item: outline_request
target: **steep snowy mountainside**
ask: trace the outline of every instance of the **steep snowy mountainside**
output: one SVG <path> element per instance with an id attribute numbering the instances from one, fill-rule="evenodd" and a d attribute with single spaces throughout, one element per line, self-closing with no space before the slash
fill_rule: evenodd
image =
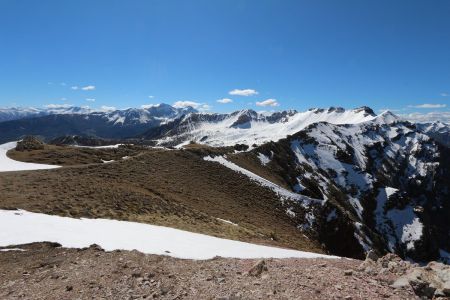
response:
<path id="1" fill-rule="evenodd" d="M 295 133 L 309 125 L 318 122 L 327 122 L 337 124 L 354 124 L 372 120 L 377 117 L 370 108 L 366 107 L 350 110 L 332 107 L 327 109 L 313 109 L 303 112 L 298 112 L 293 110 L 273 113 L 258 113 L 252 110 L 243 110 L 228 114 L 205 114 L 197 113 L 185 115 L 181 120 L 177 120 L 162 127 L 156 132 L 151 130 L 144 134 L 143 137 L 153 139 L 158 139 L 160 144 L 165 145 L 178 145 L 189 141 L 193 141 L 214 146 L 229 146 L 237 144 L 255 145 L 260 145 L 270 141 L 276 141 L 287 136 Z"/>
<path id="2" fill-rule="evenodd" d="M 403 257 L 423 261 L 439 258 L 439 252 L 450 250 L 448 235 L 450 225 L 447 221 L 450 217 L 450 150 L 420 131 L 411 123 L 398 120 L 391 113 L 385 113 L 369 121 L 356 124 L 333 124 L 322 122 L 312 124 L 299 132 L 277 142 L 270 142 L 241 155 L 254 155 L 254 160 L 259 162 L 261 168 L 267 168 L 272 172 L 294 191 L 313 198 L 325 200 L 325 205 L 312 205 L 306 213 L 314 216 L 315 222 L 311 228 L 331 252 L 338 254 L 352 253 L 357 256 L 370 249 L 395 252 Z"/>
<path id="3" fill-rule="evenodd" d="M 437 121 L 439 122 L 429 123 L 417 123 L 416 125 L 418 128 L 420 130 L 431 137 L 432 137 L 437 141 L 449 147 L 450 147 L 450 125 L 448 124 L 444 123 Z"/>

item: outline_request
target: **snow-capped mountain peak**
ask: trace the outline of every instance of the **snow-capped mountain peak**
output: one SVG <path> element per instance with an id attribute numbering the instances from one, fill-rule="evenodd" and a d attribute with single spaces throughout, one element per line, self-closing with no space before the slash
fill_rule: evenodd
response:
<path id="1" fill-rule="evenodd" d="M 377 118 L 384 118 L 380 121 L 393 122 L 397 117 L 392 114 L 385 114 L 381 116 L 377 116 L 372 109 L 365 107 L 349 110 L 339 107 L 331 107 L 327 109 L 314 108 L 304 112 L 298 112 L 294 110 L 269 113 L 259 113 L 253 110 L 242 110 L 227 114 L 211 114 L 207 115 L 200 113 L 195 113 L 187 115 L 180 121 L 169 125 L 163 132 L 163 136 L 157 136 L 161 144 L 166 144 L 175 145 L 184 143 L 191 140 L 215 146 L 229 146 L 237 144 L 258 145 L 271 141 L 276 141 L 301 130 L 311 124 L 319 122 L 326 122 L 334 124 L 355 124 L 374 120 Z M 149 133 L 149 136 L 155 137 L 153 133 Z"/>

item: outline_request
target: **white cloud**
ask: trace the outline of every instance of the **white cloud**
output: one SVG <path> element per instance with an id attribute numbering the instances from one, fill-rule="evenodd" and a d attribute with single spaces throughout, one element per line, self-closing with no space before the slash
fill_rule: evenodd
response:
<path id="1" fill-rule="evenodd" d="M 279 104 L 276 99 L 268 99 L 260 102 L 256 102 L 256 105 L 259 106 L 270 106 L 274 107 L 279 106 Z"/>
<path id="2" fill-rule="evenodd" d="M 191 107 L 200 111 L 209 111 L 211 108 L 211 106 L 205 103 L 201 103 L 187 100 L 188 101 L 176 101 L 173 105 L 173 107 L 178 108 L 184 108 Z"/>
<path id="3" fill-rule="evenodd" d="M 210 105 L 206 104 L 202 104 L 198 109 L 200 111 L 207 111 L 211 110 L 212 107 Z"/>
<path id="4" fill-rule="evenodd" d="M 143 104 L 145 105 L 141 105 L 142 110 L 143 109 L 146 109 L 154 107 L 158 107 L 160 105 L 158 104 Z"/>
<path id="5" fill-rule="evenodd" d="M 73 90 L 77 90 L 80 88 L 77 86 L 72 86 L 71 89 Z"/>
<path id="6" fill-rule="evenodd" d="M 235 89 L 229 92 L 230 95 L 245 96 L 251 96 L 256 95 L 259 93 L 255 90 L 253 89 Z"/>
<path id="7" fill-rule="evenodd" d="M 61 82 L 60 84 L 61 86 L 65 86 L 68 85 L 64 82 Z"/>
<path id="8" fill-rule="evenodd" d="M 421 108 L 425 109 L 440 108 L 444 108 L 448 105 L 444 104 L 434 104 L 424 103 L 426 104 L 415 105 L 411 105 L 407 107 L 414 108 Z"/>
<path id="9" fill-rule="evenodd" d="M 424 123 L 429 122 L 434 122 L 439 121 L 450 124 L 450 111 L 444 111 L 442 112 L 435 112 L 423 113 L 417 112 L 408 114 L 404 114 L 398 115 L 401 117 L 412 122 Z"/>
<path id="10" fill-rule="evenodd" d="M 89 102 L 94 102 L 97 100 L 94 98 L 86 98 L 85 100 Z"/>
<path id="11" fill-rule="evenodd" d="M 149 95 L 148 98 L 153 99 L 155 97 L 153 95 Z"/>
<path id="12" fill-rule="evenodd" d="M 113 111 L 116 110 L 116 107 L 108 106 L 101 106 L 100 109 L 101 111 L 105 111 L 105 112 L 109 111 Z"/>
<path id="13" fill-rule="evenodd" d="M 384 109 L 379 109 L 378 112 L 382 113 L 387 111 L 394 112 L 398 112 L 402 111 L 401 109 L 397 109 L 383 108 Z"/>
<path id="14" fill-rule="evenodd" d="M 181 108 L 192 107 L 196 109 L 200 107 L 203 104 L 193 101 L 176 101 L 173 105 L 173 107 L 177 108 Z"/>
<path id="15" fill-rule="evenodd" d="M 440 94 L 440 96 L 445 97 L 449 97 L 450 95 L 449 93 L 445 92 L 444 92 Z"/>
<path id="16" fill-rule="evenodd" d="M 95 90 L 96 87 L 92 85 L 90 85 L 80 88 L 85 91 Z"/>
<path id="17" fill-rule="evenodd" d="M 217 102 L 220 103 L 225 104 L 234 102 L 233 101 L 233 100 L 228 98 L 224 98 L 222 99 L 218 99 Z"/>
<path id="18" fill-rule="evenodd" d="M 45 108 L 51 109 L 68 108 L 73 107 L 73 105 L 71 104 L 47 104 L 49 105 L 44 105 Z"/>

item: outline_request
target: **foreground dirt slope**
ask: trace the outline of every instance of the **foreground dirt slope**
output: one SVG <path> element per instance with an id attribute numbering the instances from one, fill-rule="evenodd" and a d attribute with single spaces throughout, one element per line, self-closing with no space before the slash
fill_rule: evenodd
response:
<path id="1" fill-rule="evenodd" d="M 77 217 L 106 218 L 135 221 L 167 226 L 233 239 L 280 246 L 316 252 L 323 252 L 320 245 L 304 235 L 286 214 L 277 195 L 272 191 L 257 184 L 244 176 L 216 163 L 206 161 L 202 159 L 207 153 L 190 150 L 147 150 L 131 158 L 106 164 L 92 164 L 49 170 L 22 172 L 0 173 L 0 208 L 14 209 L 19 208 L 35 212 Z M 237 226 L 217 219 L 231 220 Z"/>
<path id="2" fill-rule="evenodd" d="M 267 270 L 250 276 L 248 272 L 257 261 L 219 258 L 205 261 L 182 260 L 163 256 L 145 255 L 136 251 L 123 251 L 105 252 L 95 247 L 80 250 L 62 248 L 46 243 L 19 246 L 26 251 L 14 251 L 0 252 L 0 299 L 91 299 L 95 298 L 122 299 L 313 299 L 415 299 L 415 295 L 410 288 L 395 289 L 389 286 L 396 277 L 390 273 L 368 275 L 365 271 L 358 271 L 361 261 L 345 259 L 272 259 L 266 261 Z"/>

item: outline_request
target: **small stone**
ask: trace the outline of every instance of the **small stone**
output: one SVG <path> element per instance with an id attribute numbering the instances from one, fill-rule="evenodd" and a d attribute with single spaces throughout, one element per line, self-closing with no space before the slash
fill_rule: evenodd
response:
<path id="1" fill-rule="evenodd" d="M 377 261 L 379 257 L 378 256 L 375 252 L 376 251 L 371 250 L 367 253 L 366 258 L 366 260 L 371 260 L 376 262 Z"/>
<path id="2" fill-rule="evenodd" d="M 141 272 L 137 271 L 135 272 L 133 272 L 132 275 L 133 278 L 138 278 L 142 277 L 141 274 Z"/>
<path id="3" fill-rule="evenodd" d="M 260 276 L 263 272 L 268 270 L 265 260 L 260 260 L 254 265 L 253 265 L 247 273 L 251 276 Z"/>
<path id="4" fill-rule="evenodd" d="M 343 299 L 348 300 L 352 300 L 352 297 L 351 296 L 347 296 Z"/>
<path id="5" fill-rule="evenodd" d="M 353 275 L 353 271 L 351 270 L 345 270 L 344 273 L 345 276 L 349 276 Z"/>
<path id="6" fill-rule="evenodd" d="M 72 291 L 73 290 L 73 286 L 69 286 L 71 285 L 67 286 L 66 287 L 66 291 Z"/>

